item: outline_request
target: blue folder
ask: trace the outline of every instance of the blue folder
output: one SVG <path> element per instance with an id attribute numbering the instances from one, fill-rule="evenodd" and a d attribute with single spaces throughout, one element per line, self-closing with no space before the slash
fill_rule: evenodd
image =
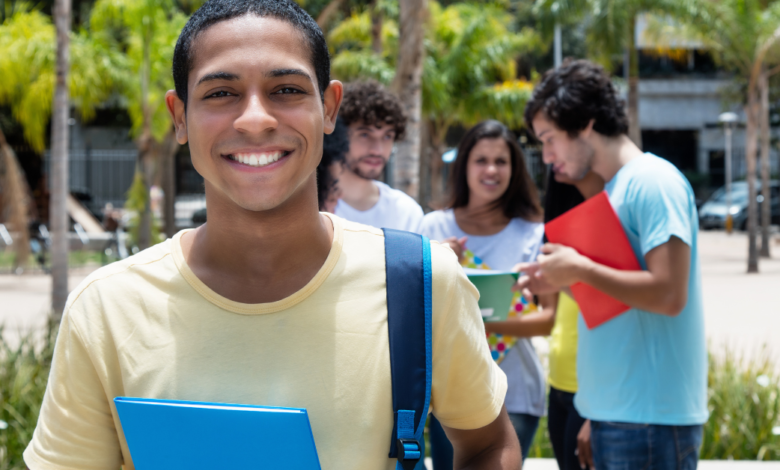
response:
<path id="1" fill-rule="evenodd" d="M 320 466 L 306 409 L 250 406 L 244 405 L 117 397 L 114 401 L 134 465 L 137 470 L 191 470 L 225 468 L 254 469 L 319 470 Z"/>

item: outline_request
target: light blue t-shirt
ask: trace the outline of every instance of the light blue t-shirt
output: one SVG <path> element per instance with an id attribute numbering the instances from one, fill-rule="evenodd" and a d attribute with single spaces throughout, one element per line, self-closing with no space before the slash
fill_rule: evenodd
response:
<path id="1" fill-rule="evenodd" d="M 668 425 L 697 425 L 707 421 L 707 359 L 701 291 L 700 271 L 697 248 L 698 219 L 694 196 L 688 181 L 670 162 L 648 153 L 627 162 L 606 185 L 605 189 L 643 269 L 647 269 L 644 257 L 651 250 L 669 241 L 673 235 L 691 247 L 691 257 L 687 305 L 677 317 L 670 317 L 636 309 L 632 309 L 589 331 L 580 314 L 577 368 L 579 387 L 574 404 L 582 416 L 591 420 Z"/>

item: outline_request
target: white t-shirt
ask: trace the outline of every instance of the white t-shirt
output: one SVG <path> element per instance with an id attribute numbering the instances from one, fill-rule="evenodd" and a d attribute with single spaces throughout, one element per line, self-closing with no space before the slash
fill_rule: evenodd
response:
<path id="1" fill-rule="evenodd" d="M 466 248 L 470 250 L 492 269 L 499 270 L 510 270 L 518 263 L 535 260 L 541 247 L 544 230 L 543 224 L 527 221 L 521 218 L 515 218 L 499 233 L 488 236 L 476 236 L 465 233 L 457 223 L 452 209 L 430 212 L 424 217 L 421 228 L 421 233 L 431 239 L 440 241 L 451 236 L 462 237 L 467 236 Z M 545 380 L 541 363 L 529 338 L 518 338 L 517 342 L 507 354 L 500 366 L 507 376 L 508 388 L 505 404 L 509 413 L 524 413 L 543 417 L 545 409 Z"/>
<path id="2" fill-rule="evenodd" d="M 339 200 L 335 209 L 335 214 L 347 220 L 379 228 L 388 228 L 418 233 L 424 214 L 422 209 L 416 201 L 405 193 L 378 181 L 374 181 L 380 193 L 377 203 L 371 208 L 365 211 L 357 210 L 342 200 Z"/>

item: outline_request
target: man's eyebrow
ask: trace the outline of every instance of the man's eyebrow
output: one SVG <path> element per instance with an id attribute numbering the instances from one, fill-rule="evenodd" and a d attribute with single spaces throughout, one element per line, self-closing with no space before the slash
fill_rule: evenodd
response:
<path id="1" fill-rule="evenodd" d="M 296 75 L 301 76 L 306 78 L 310 81 L 313 81 L 311 77 L 308 73 L 303 70 L 299 69 L 275 69 L 266 73 L 266 77 L 271 78 L 281 77 L 291 75 Z"/>
<path id="2" fill-rule="evenodd" d="M 549 131 L 547 130 L 543 130 L 543 131 L 536 135 L 537 139 L 541 139 L 543 135 L 547 133 Z"/>
<path id="3" fill-rule="evenodd" d="M 218 72 L 210 73 L 204 76 L 197 82 L 196 86 L 208 81 L 221 80 L 232 81 L 236 81 L 241 78 L 236 74 L 231 73 L 227 72 L 220 71 Z"/>

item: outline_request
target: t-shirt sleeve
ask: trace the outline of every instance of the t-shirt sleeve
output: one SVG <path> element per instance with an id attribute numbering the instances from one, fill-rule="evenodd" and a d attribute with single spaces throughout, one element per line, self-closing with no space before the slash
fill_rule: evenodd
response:
<path id="1" fill-rule="evenodd" d="M 122 461 L 119 441 L 113 418 L 110 404 L 86 344 L 74 325 L 70 310 L 63 317 L 57 339 L 48 383 L 34 436 L 24 453 L 24 459 L 30 470 L 90 470 L 119 469 Z"/>
<path id="2" fill-rule="evenodd" d="M 638 177 L 636 183 L 631 190 L 633 201 L 627 202 L 635 209 L 632 215 L 638 234 L 641 251 L 643 256 L 655 248 L 667 242 L 673 235 L 691 247 L 693 240 L 693 224 L 692 211 L 695 206 L 692 192 L 683 176 L 675 172 L 655 170 L 647 172 Z"/>
<path id="3" fill-rule="evenodd" d="M 434 242 L 432 246 L 433 289 L 433 358 L 432 403 L 433 413 L 443 425 L 457 429 L 477 429 L 492 423 L 497 417 L 504 403 L 507 389 L 506 375 L 492 359 L 486 339 L 484 326 L 477 302 L 479 294 L 464 273 L 453 252 Z"/>

